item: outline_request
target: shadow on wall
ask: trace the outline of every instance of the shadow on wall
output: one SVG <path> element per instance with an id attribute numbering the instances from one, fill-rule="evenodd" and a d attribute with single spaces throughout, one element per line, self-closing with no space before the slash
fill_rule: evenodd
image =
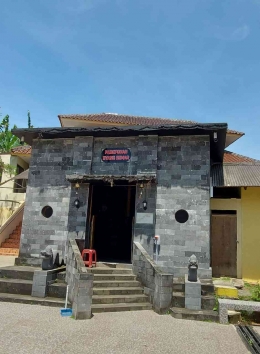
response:
<path id="1" fill-rule="evenodd" d="M 80 184 L 80 187 L 77 191 L 75 188 L 75 184 L 71 184 L 71 189 L 69 206 L 68 223 L 68 239 L 85 239 L 86 229 L 87 208 L 88 196 L 89 186 L 86 184 Z M 79 207 L 74 206 L 77 199 L 79 202 Z"/>
<path id="2" fill-rule="evenodd" d="M 153 240 L 155 235 L 155 227 L 156 221 L 155 223 L 156 197 L 157 189 L 155 183 L 151 183 L 145 184 L 139 183 L 141 184 L 137 184 L 136 191 L 136 213 L 145 214 L 151 214 L 153 219 L 153 223 L 138 223 L 137 214 L 134 227 L 134 240 L 141 243 L 147 252 L 151 255 L 153 254 L 153 250 L 154 244 Z M 145 210 L 143 202 L 146 202 L 146 208 Z"/>

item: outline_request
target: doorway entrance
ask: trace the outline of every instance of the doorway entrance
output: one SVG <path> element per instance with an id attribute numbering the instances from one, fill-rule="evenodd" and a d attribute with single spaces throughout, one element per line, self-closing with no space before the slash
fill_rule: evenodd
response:
<path id="1" fill-rule="evenodd" d="M 92 188 L 90 200 L 89 225 L 89 242 L 90 248 L 96 249 L 98 260 L 104 262 L 131 263 L 133 226 L 133 222 L 135 213 L 135 203 L 136 185 L 127 185 L 124 181 L 124 184 L 117 183 L 117 185 L 112 187 L 110 185 L 100 184 L 92 185 Z"/>
<path id="2" fill-rule="evenodd" d="M 219 277 L 224 276 L 237 278 L 237 218 L 236 211 L 226 211 L 212 211 L 211 220 L 211 259 L 212 273 L 213 277 Z"/>

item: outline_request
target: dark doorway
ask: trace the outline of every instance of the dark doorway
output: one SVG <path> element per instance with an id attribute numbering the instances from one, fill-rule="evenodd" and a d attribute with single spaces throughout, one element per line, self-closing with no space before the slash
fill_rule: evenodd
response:
<path id="1" fill-rule="evenodd" d="M 123 185 L 112 186 L 103 184 L 97 185 L 93 185 L 91 218 L 90 223 L 90 247 L 92 247 L 96 250 L 98 261 L 130 263 L 131 261 L 132 245 L 132 228 L 135 211 L 135 197 L 136 185 L 125 185 L 125 181 Z"/>

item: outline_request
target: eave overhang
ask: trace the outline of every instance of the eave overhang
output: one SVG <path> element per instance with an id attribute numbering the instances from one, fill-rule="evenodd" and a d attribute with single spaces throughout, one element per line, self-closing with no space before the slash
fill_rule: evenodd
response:
<path id="1" fill-rule="evenodd" d="M 127 181 L 128 183 L 139 182 L 148 182 L 155 183 L 156 181 L 156 175 L 154 174 L 148 174 L 142 175 L 144 174 L 130 175 L 93 175 L 91 174 L 87 175 L 77 174 L 79 173 L 75 173 L 71 175 L 66 175 L 66 179 L 70 182 L 72 183 L 83 182 L 87 183 L 100 182 L 112 183 L 118 181 Z"/>
<path id="2" fill-rule="evenodd" d="M 43 128 L 21 129 L 16 129 L 12 130 L 13 134 L 20 138 L 23 136 L 27 144 L 32 145 L 35 139 L 49 139 L 70 138 L 74 138 L 78 136 L 110 137 L 121 137 L 145 135 L 172 136 L 185 135 L 206 135 L 210 137 L 210 141 L 211 157 L 212 161 L 219 162 L 223 161 L 223 156 L 225 144 L 227 127 L 227 123 L 206 123 L 204 124 L 188 124 L 152 126 L 132 126 L 88 127 L 84 128 L 80 127 L 74 128 L 76 127 Z"/>

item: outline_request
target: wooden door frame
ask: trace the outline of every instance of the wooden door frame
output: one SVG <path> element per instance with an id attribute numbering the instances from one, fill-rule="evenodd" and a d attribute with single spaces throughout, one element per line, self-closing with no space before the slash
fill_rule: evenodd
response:
<path id="1" fill-rule="evenodd" d="M 211 208 L 211 212 L 213 210 L 219 210 L 223 211 L 228 210 L 232 210 L 236 211 L 237 217 L 237 278 L 242 278 L 242 218 L 241 203 L 241 199 L 229 199 L 211 198 L 210 204 Z"/>

